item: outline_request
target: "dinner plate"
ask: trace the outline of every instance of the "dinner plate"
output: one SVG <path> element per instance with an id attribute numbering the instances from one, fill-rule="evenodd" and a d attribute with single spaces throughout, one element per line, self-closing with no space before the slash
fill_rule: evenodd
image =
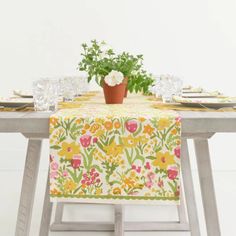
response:
<path id="1" fill-rule="evenodd" d="M 236 98 L 234 97 L 215 98 L 189 98 L 177 97 L 175 96 L 174 98 L 175 102 L 181 103 L 182 104 L 186 106 L 197 107 L 201 107 L 212 108 L 217 109 L 225 107 L 235 107 L 236 105 Z"/>
<path id="2" fill-rule="evenodd" d="M 219 94 L 219 92 L 203 92 L 199 93 L 182 93 L 182 97 L 185 98 L 213 98 L 218 96 Z"/>
<path id="3" fill-rule="evenodd" d="M 27 106 L 25 105 L 29 106 L 33 106 L 33 99 L 29 98 L 0 98 L 0 106 L 5 107 L 16 107 Z"/>
<path id="4" fill-rule="evenodd" d="M 195 88 L 189 87 L 191 88 L 184 88 L 182 89 L 182 93 L 202 93 L 203 91 L 203 89 L 201 88 Z"/>
<path id="5" fill-rule="evenodd" d="M 29 91 L 15 90 L 13 90 L 13 94 L 20 97 L 25 98 L 33 98 L 33 96 L 31 92 Z"/>

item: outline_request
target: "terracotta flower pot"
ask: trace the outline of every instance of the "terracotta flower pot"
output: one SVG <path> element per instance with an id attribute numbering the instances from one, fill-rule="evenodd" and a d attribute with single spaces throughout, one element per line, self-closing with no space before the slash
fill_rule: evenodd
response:
<path id="1" fill-rule="evenodd" d="M 127 97 L 128 91 L 128 79 L 127 76 L 124 80 L 124 83 L 126 83 L 126 85 L 124 97 Z"/>
<path id="2" fill-rule="evenodd" d="M 124 97 L 127 97 L 128 90 L 127 85 L 126 85 Z"/>
<path id="3" fill-rule="evenodd" d="M 126 86 L 127 82 L 126 84 L 124 81 L 120 84 L 115 86 L 110 86 L 104 82 L 103 87 L 104 95 L 106 103 L 107 104 L 122 104 L 125 92 Z"/>

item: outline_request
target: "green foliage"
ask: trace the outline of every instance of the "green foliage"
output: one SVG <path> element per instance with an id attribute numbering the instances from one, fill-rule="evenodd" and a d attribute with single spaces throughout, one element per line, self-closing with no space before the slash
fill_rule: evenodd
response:
<path id="1" fill-rule="evenodd" d="M 147 73 L 145 70 L 142 70 L 137 73 L 138 74 L 133 75 L 132 74 L 130 78 L 129 76 L 128 85 L 128 89 L 131 93 L 134 92 L 141 92 L 146 95 L 147 95 L 149 91 L 148 92 L 149 86 L 151 86 L 154 82 L 154 80 L 152 75 Z"/>
<path id="2" fill-rule="evenodd" d="M 123 52 L 117 55 L 111 48 L 106 48 L 106 43 L 104 42 L 99 43 L 95 40 L 92 40 L 90 45 L 86 44 L 87 43 L 82 44 L 83 52 L 81 53 L 82 59 L 78 66 L 80 71 L 86 71 L 88 74 L 88 79 L 89 83 L 93 78 L 101 86 L 103 85 L 103 81 L 105 76 L 107 75 L 113 70 L 123 73 L 124 77 L 128 77 L 128 90 L 131 92 L 142 92 L 145 94 L 148 92 L 148 88 L 153 82 L 152 76 L 146 72 L 143 68 L 143 55 L 133 55 L 127 52 Z"/>

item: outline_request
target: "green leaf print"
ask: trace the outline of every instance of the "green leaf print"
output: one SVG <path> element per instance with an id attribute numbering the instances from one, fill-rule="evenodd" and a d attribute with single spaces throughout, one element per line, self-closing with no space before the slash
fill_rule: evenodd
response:
<path id="1" fill-rule="evenodd" d="M 129 150 L 125 149 L 126 156 L 129 164 L 131 167 L 132 163 L 132 156 L 128 154 L 130 153 L 127 151 Z"/>
<path id="2" fill-rule="evenodd" d="M 96 144 L 97 144 L 97 145 L 100 149 L 101 150 L 104 152 L 105 152 L 104 147 L 103 149 L 104 145 L 100 144 L 102 143 L 98 141 Z"/>
<path id="3" fill-rule="evenodd" d="M 61 146 L 55 145 L 49 147 L 52 149 L 58 150 L 61 149 Z"/>
<path id="4" fill-rule="evenodd" d="M 168 182 L 168 184 L 173 192 L 175 193 L 176 192 L 177 188 L 176 184 L 172 184 L 171 182 Z"/>
<path id="5" fill-rule="evenodd" d="M 114 142 L 115 136 L 112 136 L 109 141 L 108 143 L 109 145 L 112 144 L 113 140 Z"/>
<path id="6" fill-rule="evenodd" d="M 155 160 L 156 160 L 156 157 L 152 156 L 147 156 L 146 159 Z"/>
<path id="7" fill-rule="evenodd" d="M 75 183 L 79 183 L 82 178 L 82 176 L 83 172 L 81 170 L 80 172 L 78 176 L 77 177 L 77 172 L 75 168 L 74 171 L 73 171 L 69 169 L 67 169 L 68 172 Z"/>
<path id="8" fill-rule="evenodd" d="M 139 125 L 139 127 L 133 134 L 135 138 L 138 134 L 140 134 L 140 133 L 142 130 L 142 125 Z"/>
<path id="9" fill-rule="evenodd" d="M 102 167 L 101 169 L 98 165 L 94 165 L 90 168 L 95 168 L 98 172 L 102 173 L 103 172 Z"/>

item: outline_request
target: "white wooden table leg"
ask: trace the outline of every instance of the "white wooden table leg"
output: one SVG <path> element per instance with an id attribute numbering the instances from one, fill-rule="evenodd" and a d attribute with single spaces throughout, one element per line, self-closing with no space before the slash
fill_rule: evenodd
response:
<path id="1" fill-rule="evenodd" d="M 55 217 L 55 221 L 53 221 L 57 224 L 58 224 L 62 223 L 63 215 L 64 207 L 64 203 L 62 203 L 58 202 L 56 206 Z"/>
<path id="2" fill-rule="evenodd" d="M 59 201 L 56 205 L 55 216 L 54 222 L 52 224 L 50 228 L 50 229 L 52 232 L 57 231 L 58 231 L 58 228 L 62 228 L 63 223 L 62 218 L 63 220 L 63 213 L 65 204 L 60 202 Z"/>
<path id="3" fill-rule="evenodd" d="M 188 222 L 186 214 L 185 201 L 183 190 L 183 187 L 181 187 L 180 198 L 180 205 L 178 206 L 177 207 L 178 212 L 179 220 L 180 223 L 185 224 Z"/>
<path id="4" fill-rule="evenodd" d="M 39 163 L 40 158 L 42 141 L 41 140 L 29 139 L 27 152 L 24 170 L 23 180 L 22 184 L 20 202 L 19 206 L 16 226 L 15 235 L 18 236 L 28 236 L 30 231 L 31 218 L 32 214 L 33 205 L 35 192 L 38 173 Z"/>
<path id="5" fill-rule="evenodd" d="M 123 205 L 115 205 L 115 229 L 114 227 L 115 236 L 124 236 L 124 209 Z"/>
<path id="6" fill-rule="evenodd" d="M 188 150 L 187 141 L 186 139 L 182 139 L 181 156 L 181 160 L 182 172 L 184 188 L 187 208 L 189 221 L 191 233 L 192 236 L 200 236 L 200 230 L 198 217 L 197 210 L 196 202 L 195 198 L 193 181 L 192 176 Z"/>
<path id="7" fill-rule="evenodd" d="M 50 183 L 49 174 L 48 174 L 46 186 L 46 189 L 44 199 L 43 209 L 41 221 L 40 230 L 39 236 L 48 236 L 49 232 L 51 218 L 52 210 L 52 203 L 50 201 L 50 195 L 49 197 L 50 189 Z"/>
<path id="8" fill-rule="evenodd" d="M 215 193 L 213 179 L 209 150 L 208 141 L 207 139 L 197 139 L 195 140 L 194 140 L 196 156 L 197 160 L 199 177 L 204 209 L 206 224 L 208 236 L 221 236 L 217 208 Z"/>

